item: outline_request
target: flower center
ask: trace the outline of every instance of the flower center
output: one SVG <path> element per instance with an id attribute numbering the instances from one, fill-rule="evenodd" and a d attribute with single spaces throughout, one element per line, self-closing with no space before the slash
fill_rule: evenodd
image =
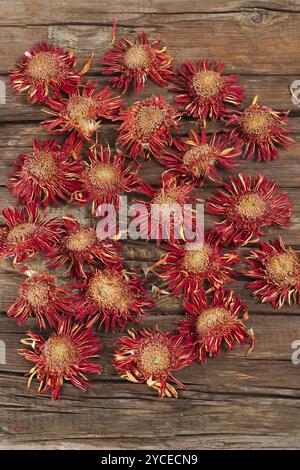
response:
<path id="1" fill-rule="evenodd" d="M 71 121 L 77 123 L 83 120 L 85 120 L 89 118 L 89 113 L 92 107 L 92 101 L 90 98 L 76 95 L 77 96 L 71 96 L 68 101 L 67 106 L 67 113 Z"/>
<path id="2" fill-rule="evenodd" d="M 221 89 L 222 85 L 222 79 L 219 73 L 214 71 L 198 71 L 193 78 L 193 86 L 198 96 L 205 98 L 211 98 L 216 97 L 219 93 Z"/>
<path id="3" fill-rule="evenodd" d="M 96 241 L 96 236 L 95 231 L 91 228 L 83 229 L 85 228 L 83 228 L 76 231 L 75 231 L 68 236 L 66 240 L 66 247 L 71 251 L 76 251 L 81 252 L 86 250 L 92 246 L 93 246 Z"/>
<path id="4" fill-rule="evenodd" d="M 50 152 L 40 151 L 42 152 L 33 153 L 28 163 L 28 168 L 31 173 L 36 177 L 41 180 L 46 180 L 54 176 L 56 172 L 57 168 L 52 155 Z"/>
<path id="5" fill-rule="evenodd" d="M 47 366 L 51 369 L 58 372 L 62 373 L 67 371 L 76 364 L 77 352 L 76 346 L 73 343 L 69 338 L 57 336 L 53 336 L 48 339 L 44 345 L 43 350 Z"/>
<path id="6" fill-rule="evenodd" d="M 148 344 L 141 350 L 140 357 L 139 361 L 142 368 L 147 374 L 156 375 L 162 374 L 166 373 L 169 369 L 171 364 L 171 356 L 169 348 L 165 345 L 158 341 L 154 341 L 153 343 Z"/>
<path id="7" fill-rule="evenodd" d="M 243 217 L 253 219 L 261 217 L 266 211 L 266 203 L 258 194 L 254 193 L 252 194 L 247 194 L 242 196 L 237 203 L 236 208 L 237 213 Z"/>
<path id="8" fill-rule="evenodd" d="M 92 184 L 96 186 L 101 189 L 107 189 L 117 185 L 120 180 L 120 174 L 112 165 L 105 163 L 100 163 L 92 166 L 88 171 L 88 176 Z"/>
<path id="9" fill-rule="evenodd" d="M 129 294 L 124 283 L 123 279 L 120 275 L 116 274 L 109 273 L 103 272 L 98 272 L 94 277 L 91 282 L 89 288 L 89 293 L 93 300 L 103 307 L 109 309 L 114 309 L 119 310 L 127 308 L 129 300 Z"/>
<path id="10" fill-rule="evenodd" d="M 204 144 L 197 146 L 193 147 L 187 151 L 185 153 L 182 160 L 183 166 L 193 172 L 197 177 L 206 169 L 208 165 L 210 165 L 214 163 L 217 157 L 212 147 L 208 144 Z"/>
<path id="11" fill-rule="evenodd" d="M 272 282 L 277 285 L 282 286 L 291 285 L 295 285 L 299 281 L 300 273 L 300 264 L 297 256 L 295 252 L 291 249 L 288 251 L 283 253 L 277 254 L 270 258 L 266 265 L 266 271 L 267 275 Z"/>
<path id="12" fill-rule="evenodd" d="M 54 54 L 50 52 L 38 52 L 33 56 L 28 63 L 27 68 L 28 73 L 33 79 L 37 80 L 50 81 L 57 78 L 59 70 L 59 62 L 58 57 Z"/>
<path id="13" fill-rule="evenodd" d="M 23 223 L 25 224 L 21 224 L 14 226 L 16 227 L 11 228 L 8 234 L 7 238 L 9 242 L 20 243 L 24 242 L 31 236 L 34 231 L 36 227 L 35 224 L 29 223 Z"/>
<path id="14" fill-rule="evenodd" d="M 204 273 L 207 269 L 210 263 L 210 257 L 211 251 L 208 247 L 204 246 L 196 250 L 187 250 L 184 256 L 182 264 L 182 268 L 188 272 L 193 273 Z"/>
<path id="15" fill-rule="evenodd" d="M 47 283 L 40 281 L 36 281 L 30 283 L 26 291 L 26 296 L 27 300 L 29 303 L 33 308 L 37 308 L 45 306 L 48 304 L 50 291 L 50 287 Z"/>
<path id="16" fill-rule="evenodd" d="M 245 134 L 249 134 L 255 136 L 261 136 L 267 133 L 271 128 L 273 124 L 274 119 L 271 113 L 267 110 L 256 107 L 251 107 L 246 109 L 242 115 L 242 128 Z"/>
<path id="17" fill-rule="evenodd" d="M 225 308 L 219 307 L 212 307 L 203 311 L 198 317 L 196 323 L 196 330 L 200 338 L 207 337 L 212 336 L 210 335 L 216 334 L 220 335 L 224 334 L 227 329 L 226 324 L 228 320 L 229 316 L 229 312 Z"/>
<path id="18" fill-rule="evenodd" d="M 150 58 L 146 48 L 142 45 L 137 45 L 133 46 L 125 53 L 124 58 L 124 62 L 125 66 L 131 69 L 145 69 L 150 63 Z"/>
<path id="19" fill-rule="evenodd" d="M 169 205 L 174 204 L 178 202 L 178 191 L 174 190 L 170 190 L 168 191 L 162 191 L 157 194 L 153 199 L 152 204 L 165 205 Z"/>
<path id="20" fill-rule="evenodd" d="M 157 106 L 148 106 L 142 108 L 138 110 L 136 117 L 136 123 L 138 130 L 142 136 L 148 136 L 157 129 L 161 126 L 165 119 L 168 111 Z"/>

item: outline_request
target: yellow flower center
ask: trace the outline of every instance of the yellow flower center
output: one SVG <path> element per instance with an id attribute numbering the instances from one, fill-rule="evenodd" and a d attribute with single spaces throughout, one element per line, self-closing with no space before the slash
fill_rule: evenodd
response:
<path id="1" fill-rule="evenodd" d="M 90 297 L 102 307 L 110 309 L 122 310 L 127 308 L 129 300 L 129 294 L 124 283 L 124 281 L 121 275 L 107 272 L 99 272 L 95 275 L 90 284 L 88 289 Z"/>
<path id="2" fill-rule="evenodd" d="M 170 369 L 171 361 L 171 356 L 169 348 L 157 341 L 153 341 L 155 342 L 146 345 L 142 350 L 140 356 L 140 365 L 144 371 L 148 374 L 155 375 L 163 374 Z"/>
<path id="3" fill-rule="evenodd" d="M 46 283 L 39 280 L 40 281 L 32 281 L 29 285 L 26 291 L 26 298 L 30 305 L 34 308 L 39 308 L 47 305 L 49 300 L 50 288 L 50 286 Z"/>
<path id="4" fill-rule="evenodd" d="M 197 146 L 193 147 L 186 151 L 183 157 L 182 162 L 184 167 L 190 171 L 192 171 L 195 176 L 199 176 L 206 169 L 208 165 L 214 164 L 217 157 L 212 148 L 209 144 L 204 144 Z"/>
<path id="5" fill-rule="evenodd" d="M 210 257 L 211 251 L 209 247 L 203 246 L 204 247 L 194 250 L 186 250 L 183 260 L 182 264 L 182 268 L 188 272 L 193 273 L 204 273 L 207 269 L 210 263 Z"/>
<path id="6" fill-rule="evenodd" d="M 142 45 L 134 45 L 136 46 L 133 46 L 125 53 L 124 58 L 124 62 L 125 66 L 131 69 L 143 69 L 147 68 L 150 63 L 150 58 L 146 48 Z"/>
<path id="7" fill-rule="evenodd" d="M 21 243 L 26 241 L 32 234 L 36 228 L 35 224 L 31 223 L 23 223 L 25 224 L 21 224 L 14 226 L 16 227 L 11 228 L 7 236 L 7 240 L 10 242 L 17 243 Z"/>
<path id="8" fill-rule="evenodd" d="M 81 252 L 86 250 L 92 246 L 93 246 L 96 241 L 96 235 L 95 231 L 91 228 L 82 228 L 76 231 L 75 231 L 68 236 L 65 243 L 68 250 L 75 251 Z"/>
<path id="9" fill-rule="evenodd" d="M 244 133 L 252 135 L 261 136 L 268 133 L 272 126 L 274 121 L 274 119 L 270 111 L 256 107 L 250 107 L 245 110 L 241 118 L 242 126 Z"/>
<path id="10" fill-rule="evenodd" d="M 152 203 L 154 204 L 163 205 L 169 205 L 174 204 L 178 202 L 178 191 L 174 190 L 164 191 L 162 191 L 156 195 L 153 199 Z"/>
<path id="11" fill-rule="evenodd" d="M 43 350 L 47 366 L 52 370 L 57 371 L 61 373 L 68 371 L 72 366 L 76 365 L 77 353 L 77 348 L 69 338 L 57 336 L 53 336 L 48 339 L 44 345 Z"/>
<path id="12" fill-rule="evenodd" d="M 32 154 L 30 159 L 28 162 L 28 168 L 32 175 L 36 177 L 41 180 L 45 180 L 49 179 L 55 175 L 57 168 L 52 155 L 50 152 L 40 151 L 42 152 L 37 152 Z"/>
<path id="13" fill-rule="evenodd" d="M 222 79 L 219 73 L 211 70 L 212 71 L 201 71 L 197 72 L 193 78 L 193 86 L 198 96 L 205 98 L 211 98 L 216 97 L 219 93 L 221 89 L 222 85 Z"/>
<path id="14" fill-rule="evenodd" d="M 299 282 L 300 274 L 300 264 L 297 255 L 293 249 L 289 249 L 289 251 L 277 254 L 270 258 L 266 265 L 266 271 L 267 275 L 271 282 L 279 286 L 294 285 Z"/>
<path id="15" fill-rule="evenodd" d="M 77 123 L 83 120 L 85 120 L 89 118 L 89 113 L 91 109 L 93 104 L 91 98 L 75 95 L 77 96 L 71 96 L 68 101 L 67 106 L 67 113 L 71 121 Z"/>
<path id="16" fill-rule="evenodd" d="M 219 307 L 212 307 L 203 311 L 198 317 L 196 323 L 196 329 L 198 334 L 200 338 L 207 337 L 213 334 L 220 334 L 225 333 L 226 326 L 229 316 L 229 312 L 225 308 Z"/>
<path id="17" fill-rule="evenodd" d="M 138 130 L 142 136 L 147 137 L 153 132 L 161 126 L 165 119 L 167 114 L 167 110 L 154 105 L 155 106 L 147 106 L 142 108 L 138 110 L 136 117 L 136 123 Z"/>
<path id="18" fill-rule="evenodd" d="M 120 173 L 112 165 L 105 163 L 99 163 L 92 165 L 88 172 L 88 177 L 92 184 L 96 186 L 100 189 L 107 189 L 117 185 L 120 180 Z"/>
<path id="19" fill-rule="evenodd" d="M 238 202 L 236 206 L 236 210 L 238 214 L 246 218 L 254 219 L 260 217 L 265 214 L 266 210 L 266 203 L 258 194 L 254 193 L 252 194 L 248 194 L 241 197 Z"/>
<path id="20" fill-rule="evenodd" d="M 50 52 L 39 52 L 32 56 L 32 57 L 28 63 L 27 68 L 28 73 L 33 79 L 43 81 L 49 81 L 57 79 L 58 74 L 59 70 L 59 62 L 58 57 L 54 54 Z"/>

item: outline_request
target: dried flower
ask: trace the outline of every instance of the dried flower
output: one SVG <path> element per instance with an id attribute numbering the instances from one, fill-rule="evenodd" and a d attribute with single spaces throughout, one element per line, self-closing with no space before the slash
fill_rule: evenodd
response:
<path id="1" fill-rule="evenodd" d="M 138 34 L 134 43 L 130 41 L 125 37 L 115 44 L 112 49 L 106 52 L 102 61 L 102 65 L 107 66 L 102 72 L 104 74 L 117 74 L 117 76 L 110 78 L 113 87 L 121 90 L 125 93 L 133 80 L 134 83 L 134 90 L 136 94 L 144 89 L 145 82 L 148 77 L 157 84 L 163 86 L 168 86 L 168 82 L 172 77 L 173 73 L 171 65 L 173 58 L 166 53 L 166 47 L 162 47 L 160 41 L 156 40 L 150 43 L 146 33 Z"/>
<path id="2" fill-rule="evenodd" d="M 139 156 L 144 156 L 148 157 L 152 154 L 157 157 L 162 149 L 172 142 L 172 138 L 170 133 L 171 129 L 178 130 L 178 120 L 180 115 L 173 107 L 166 103 L 162 96 L 147 98 L 145 101 L 138 101 L 126 110 L 122 110 L 120 114 L 119 119 L 123 121 L 119 128 L 119 134 L 117 141 L 130 155 L 134 160 Z"/>
<path id="3" fill-rule="evenodd" d="M 244 97 L 244 89 L 240 84 L 238 75 L 223 76 L 224 65 L 220 63 L 215 63 L 209 64 L 207 59 L 203 62 L 196 62 L 195 64 L 188 61 L 178 67 L 176 77 L 173 81 L 177 84 L 176 88 L 170 89 L 178 94 L 175 98 L 176 103 L 184 107 L 183 113 L 196 119 L 203 120 L 208 118 L 215 119 L 227 117 L 233 111 L 228 107 L 231 105 L 239 107 Z"/>
<path id="4" fill-rule="evenodd" d="M 173 382 L 181 388 L 186 389 L 186 387 L 174 377 L 173 372 L 185 367 L 190 364 L 192 358 L 183 341 L 179 336 L 175 336 L 172 332 L 164 333 L 156 327 L 155 331 L 148 329 L 142 329 L 138 331 L 134 329 L 128 330 L 127 335 L 120 338 L 117 343 L 118 350 L 115 353 L 114 365 L 116 369 L 121 375 L 121 377 L 135 383 L 145 383 L 158 392 L 160 397 L 177 397 L 177 390 L 168 382 Z"/>
<path id="5" fill-rule="evenodd" d="M 41 393 L 51 390 L 53 400 L 59 398 L 60 390 L 65 380 L 71 383 L 75 386 L 83 390 L 87 390 L 89 383 L 85 373 L 99 373 L 103 367 L 88 360 L 97 357 L 100 346 L 97 338 L 93 334 L 93 330 L 77 324 L 72 325 L 71 318 L 63 318 L 60 321 L 57 331 L 51 334 L 46 341 L 42 336 L 29 332 L 26 338 L 20 342 L 32 349 L 23 349 L 18 352 L 29 361 L 34 363 L 34 367 L 28 372 L 28 388 L 35 376 L 40 383 L 38 392 Z"/>
<path id="6" fill-rule="evenodd" d="M 202 363 L 206 361 L 207 356 L 211 357 L 214 355 L 219 356 L 221 351 L 221 347 L 224 342 L 229 350 L 233 350 L 235 341 L 241 345 L 250 344 L 247 355 L 253 350 L 255 340 L 253 330 L 251 329 L 247 331 L 243 321 L 248 319 L 248 314 L 246 306 L 242 303 L 239 296 L 234 297 L 233 291 L 227 291 L 220 289 L 215 292 L 211 301 L 207 300 L 203 291 L 192 294 L 191 300 L 185 299 L 184 306 L 186 310 L 187 318 L 179 322 L 179 333 L 186 342 L 190 344 L 190 349 L 193 351 L 195 359 Z"/>
<path id="7" fill-rule="evenodd" d="M 227 244 L 233 244 L 239 246 L 245 245 L 249 242 L 257 241 L 261 235 L 265 234 L 263 227 L 278 226 L 287 227 L 289 222 L 292 210 L 292 203 L 284 192 L 276 195 L 278 187 L 276 181 L 268 181 L 263 175 L 259 174 L 252 179 L 250 175 L 237 174 L 239 175 L 229 177 L 229 182 L 223 184 L 221 189 L 216 190 L 215 196 L 211 197 L 206 206 L 207 212 L 213 214 L 222 215 L 224 219 L 214 229 L 217 235 Z"/>
<path id="8" fill-rule="evenodd" d="M 244 275 L 254 279 L 246 286 L 254 290 L 253 295 L 261 300 L 262 303 L 269 302 L 275 308 L 281 308 L 287 300 L 289 306 L 292 303 L 300 303 L 300 260 L 295 250 L 291 247 L 286 247 L 280 238 L 268 243 L 261 241 L 258 248 L 251 250 L 245 260 L 249 263 L 250 269 L 242 271 Z"/>
<path id="9" fill-rule="evenodd" d="M 256 153 L 258 161 L 266 160 L 266 161 L 278 159 L 280 156 L 276 147 L 279 146 L 286 147 L 295 141 L 287 135 L 294 133 L 286 128 L 287 123 L 287 119 L 289 112 L 276 112 L 270 107 L 258 104 L 258 96 L 256 96 L 251 105 L 246 108 L 243 112 L 237 112 L 231 116 L 228 125 L 234 125 L 234 129 L 230 133 L 230 138 L 244 145 L 244 149 L 243 156 L 249 159 Z"/>

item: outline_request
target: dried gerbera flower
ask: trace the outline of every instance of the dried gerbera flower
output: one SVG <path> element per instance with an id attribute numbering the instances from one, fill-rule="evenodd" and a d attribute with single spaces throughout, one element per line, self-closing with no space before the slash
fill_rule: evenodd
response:
<path id="1" fill-rule="evenodd" d="M 40 212 L 38 206 L 33 203 L 28 203 L 27 206 L 19 210 L 18 209 L 4 208 L 2 212 L 6 224 L 0 226 L 0 260 L 10 257 L 14 257 L 14 263 L 20 263 L 24 260 L 43 250 L 49 250 L 53 244 L 57 243 L 61 235 L 61 224 L 56 217 L 46 220 L 46 214 Z"/>
<path id="2" fill-rule="evenodd" d="M 261 235 L 264 235 L 263 227 L 275 226 L 275 225 L 287 227 L 289 222 L 292 210 L 292 203 L 285 193 L 276 194 L 279 185 L 274 181 L 269 181 L 263 176 L 259 174 L 252 179 L 250 175 L 237 174 L 239 175 L 229 177 L 229 183 L 224 183 L 221 189 L 216 190 L 216 195 L 210 198 L 206 207 L 207 212 L 223 216 L 224 220 L 218 224 L 214 230 L 219 237 L 227 244 L 233 244 L 238 246 L 242 246 L 250 242 L 257 241 Z"/>
<path id="3" fill-rule="evenodd" d="M 135 93 L 142 91 L 147 77 L 151 78 L 157 85 L 168 86 L 168 82 L 172 77 L 173 74 L 171 64 L 173 60 L 166 52 L 166 47 L 162 47 L 159 40 L 149 42 L 146 32 L 137 35 L 134 44 L 125 37 L 115 44 L 112 49 L 106 52 L 102 61 L 102 65 L 109 66 L 101 73 L 106 74 L 117 74 L 117 76 L 110 79 L 113 87 L 120 89 L 125 93 L 133 80 L 134 88 Z"/>
<path id="4" fill-rule="evenodd" d="M 153 301 L 149 298 L 141 280 L 135 273 L 126 271 L 119 266 L 115 266 L 109 267 L 89 273 L 88 278 L 84 283 L 78 282 L 73 284 L 82 291 L 76 296 L 74 296 L 74 311 L 77 311 L 77 318 L 80 320 L 87 320 L 88 326 L 92 326 L 99 321 L 99 328 L 104 323 L 106 331 L 110 328 L 113 332 L 116 324 L 123 330 L 128 320 L 133 321 L 139 321 L 145 313 L 145 308 L 152 308 L 154 305 Z"/>
<path id="5" fill-rule="evenodd" d="M 224 65 L 215 63 L 211 64 L 206 60 L 203 62 L 197 62 L 194 64 L 188 61 L 181 65 L 177 70 L 177 76 L 173 81 L 179 85 L 171 90 L 179 94 L 175 98 L 175 102 L 184 107 L 183 113 L 196 119 L 204 120 L 208 117 L 212 119 L 225 118 L 231 111 L 227 105 L 233 105 L 239 107 L 244 97 L 244 89 L 240 84 L 239 77 L 235 75 L 223 76 Z"/>
<path id="6" fill-rule="evenodd" d="M 44 42 L 31 49 L 24 52 L 21 63 L 17 64 L 17 68 L 10 71 L 10 83 L 12 88 L 17 94 L 26 93 L 27 97 L 30 102 L 41 102 L 47 99 L 52 91 L 56 94 L 60 91 L 70 94 L 74 92 L 81 80 L 81 75 L 87 72 L 91 62 L 91 58 L 79 73 L 74 70 L 75 62 L 75 58 L 73 52 L 67 51 Z"/>
<path id="7" fill-rule="evenodd" d="M 287 126 L 287 119 L 289 112 L 276 112 L 270 107 L 258 104 L 258 96 L 256 96 L 251 105 L 246 108 L 243 112 L 237 112 L 228 120 L 228 125 L 232 125 L 236 127 L 230 132 L 230 138 L 240 142 L 245 145 L 243 155 L 249 159 L 256 153 L 258 161 L 267 160 L 279 159 L 280 156 L 276 147 L 279 146 L 286 147 L 295 141 L 287 135 L 294 133 L 283 126 Z"/>
<path id="8" fill-rule="evenodd" d="M 52 270 L 62 266 L 66 266 L 66 272 L 75 278 L 86 278 L 86 265 L 89 264 L 96 266 L 121 263 L 121 259 L 118 255 L 119 249 L 117 243 L 112 241 L 108 242 L 104 242 L 98 239 L 97 235 L 96 228 L 92 226 L 86 227 L 72 215 L 67 215 L 62 217 L 62 227 L 63 233 L 61 234 L 59 243 L 55 244 L 46 254 Z"/>
<path id="9" fill-rule="evenodd" d="M 28 372 L 28 388 L 35 376 L 40 383 L 38 393 L 44 393 L 50 389 L 52 393 L 52 400 L 59 398 L 60 390 L 65 380 L 71 383 L 82 390 L 87 390 L 89 383 L 85 373 L 99 373 L 103 367 L 90 361 L 87 359 L 98 357 L 100 346 L 97 338 L 93 335 L 93 331 L 77 324 L 72 325 L 71 318 L 64 318 L 60 320 L 57 332 L 51 334 L 46 341 L 42 336 L 30 332 L 26 335 L 29 336 L 20 342 L 32 349 L 23 349 L 18 352 L 29 361 L 34 363 L 34 367 Z"/>
<path id="10" fill-rule="evenodd" d="M 173 139 L 173 145 L 175 150 L 171 149 L 162 151 L 159 157 L 159 161 L 168 168 L 168 173 L 175 176 L 180 174 L 184 181 L 198 183 L 199 187 L 203 185 L 205 178 L 208 178 L 213 181 L 218 182 L 222 179 L 215 165 L 219 165 L 227 169 L 231 170 L 241 162 L 235 159 L 242 153 L 237 146 L 230 146 L 230 142 L 222 135 L 217 136 L 215 131 L 208 143 L 207 139 L 206 130 L 204 127 L 200 135 L 194 131 L 189 132 L 189 140 L 185 141 L 179 137 L 178 139 Z"/>
<path id="11" fill-rule="evenodd" d="M 184 227 L 188 217 L 192 220 L 193 214 L 191 207 L 185 205 L 196 200 L 190 195 L 193 190 L 193 185 L 189 183 L 180 182 L 174 177 L 165 173 L 161 179 L 160 189 L 156 189 L 145 183 L 140 186 L 139 191 L 150 198 L 150 202 L 140 201 L 135 201 L 144 205 L 146 210 L 138 216 L 140 237 L 144 239 L 154 239 L 159 246 L 163 239 L 173 243 L 184 237 Z M 185 207 L 185 215 L 183 212 Z"/>
<path id="12" fill-rule="evenodd" d="M 38 273 L 27 267 L 23 271 L 29 277 L 20 285 L 17 298 L 14 304 L 10 305 L 6 313 L 17 320 L 18 325 L 22 325 L 29 317 L 34 316 L 40 329 L 45 329 L 48 323 L 52 328 L 56 326 L 63 313 L 73 314 L 73 309 L 68 298 L 72 294 L 68 286 L 58 286 L 55 276 L 45 272 Z"/>
<path id="13" fill-rule="evenodd" d="M 77 151 L 77 143 L 73 141 L 74 147 L 70 147 L 70 142 L 66 141 L 64 145 L 60 146 L 54 140 L 48 140 L 42 143 L 34 139 L 33 146 L 33 152 L 19 155 L 19 161 L 14 162 L 15 171 L 10 177 L 11 184 L 6 185 L 12 190 L 12 194 L 19 199 L 19 202 L 24 205 L 31 201 L 39 205 L 46 206 L 50 203 L 51 204 L 57 205 L 59 199 L 66 201 L 71 194 L 81 188 L 80 179 L 82 168 L 80 160 L 76 159 Z"/>
<path id="14" fill-rule="evenodd" d="M 139 156 L 148 156 L 152 154 L 157 157 L 163 148 L 172 143 L 172 138 L 170 132 L 171 129 L 178 130 L 178 119 L 180 115 L 173 107 L 166 103 L 162 96 L 147 98 L 145 101 L 138 101 L 126 110 L 121 111 L 119 119 L 123 121 L 118 130 L 120 131 L 117 141 L 120 145 L 128 151 L 131 157 L 135 159 Z"/>
<path id="15" fill-rule="evenodd" d="M 281 308 L 286 300 L 290 306 L 293 303 L 300 303 L 300 260 L 297 254 L 292 247 L 286 247 L 280 238 L 268 243 L 261 241 L 259 248 L 251 250 L 246 259 L 251 268 L 242 272 L 245 276 L 256 279 L 247 285 L 248 288 L 254 289 L 253 295 L 261 300 L 262 303 L 269 302 L 275 308 Z"/>
<path id="16" fill-rule="evenodd" d="M 233 291 L 227 291 L 220 289 L 215 292 L 211 302 L 207 300 L 203 291 L 192 294 L 191 300 L 185 299 L 184 306 L 187 311 L 187 318 L 179 322 L 179 333 L 190 345 L 191 350 L 193 350 L 195 358 L 201 362 L 205 362 L 207 357 L 219 356 L 222 344 L 225 343 L 229 350 L 233 350 L 235 341 L 242 345 L 247 344 L 251 344 L 247 354 L 251 352 L 254 346 L 254 336 L 252 328 L 247 331 L 243 321 L 248 319 L 248 314 L 246 306 L 242 303 L 239 296 L 234 297 Z"/>
<path id="17" fill-rule="evenodd" d="M 117 344 L 118 350 L 115 351 L 114 365 L 116 369 L 121 375 L 121 377 L 135 383 L 145 383 L 158 392 L 160 397 L 177 397 L 177 391 L 168 381 L 174 382 L 181 388 L 186 389 L 186 387 L 173 376 L 173 372 L 189 365 L 192 359 L 190 352 L 188 351 L 182 338 L 177 335 L 175 336 L 172 332 L 164 333 L 156 327 L 155 332 L 148 328 L 137 331 L 134 329 L 128 331 L 126 336 L 119 338 Z"/>
<path id="18" fill-rule="evenodd" d="M 153 266 L 152 270 L 157 271 L 159 276 L 168 283 L 168 287 L 175 295 L 183 291 L 187 296 L 195 291 L 207 288 L 211 290 L 220 288 L 225 284 L 232 281 L 232 276 L 236 274 L 231 265 L 239 262 L 238 255 L 234 252 L 222 253 L 222 249 L 213 235 L 208 233 L 202 245 L 197 246 L 197 244 L 190 245 L 166 245 L 168 252 Z"/>
<path id="19" fill-rule="evenodd" d="M 54 117 L 50 119 L 42 122 L 42 126 L 46 128 L 49 132 L 56 133 L 60 133 L 68 131 L 76 131 L 82 137 L 88 139 L 98 130 L 102 119 L 112 120 L 118 114 L 123 103 L 119 97 L 114 96 L 108 86 L 106 86 L 100 90 L 96 90 L 97 84 L 89 81 L 82 88 L 81 92 L 79 88 L 67 98 L 58 96 L 55 100 L 48 98 L 46 103 L 52 108 L 45 111 Z"/>
<path id="20" fill-rule="evenodd" d="M 72 199 L 80 203 L 86 203 L 92 200 L 92 212 L 94 215 L 101 204 L 110 204 L 119 205 L 119 197 L 137 189 L 141 181 L 137 176 L 138 168 L 133 168 L 133 162 L 126 166 L 125 163 L 125 158 L 121 153 L 116 153 L 112 157 L 110 147 L 104 147 L 100 145 L 99 147 L 93 147 L 87 151 L 87 155 L 88 163 L 81 175 L 82 185 L 80 191 L 76 192 L 72 195 Z"/>

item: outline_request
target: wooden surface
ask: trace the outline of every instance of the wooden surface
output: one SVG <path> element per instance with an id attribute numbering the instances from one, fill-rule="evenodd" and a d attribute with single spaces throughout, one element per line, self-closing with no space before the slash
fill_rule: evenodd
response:
<path id="1" fill-rule="evenodd" d="M 245 360 L 244 350 L 238 347 L 231 353 L 224 351 L 219 360 L 209 360 L 204 366 L 194 365 L 176 374 L 190 388 L 176 400 L 161 400 L 147 387 L 122 381 L 111 368 L 114 335 L 101 333 L 104 348 L 101 361 L 105 369 L 101 376 L 93 378 L 93 386 L 85 394 L 70 385 L 64 385 L 61 402 L 52 402 L 47 395 L 36 396 L 36 384 L 28 391 L 24 376 L 29 364 L 16 354 L 20 339 L 33 323 L 20 328 L 3 313 L 0 317 L 0 339 L 7 343 L 7 365 L 0 365 L 0 448 L 66 448 L 105 449 L 152 448 L 173 449 L 300 448 L 300 367 L 291 363 L 291 343 L 300 338 L 300 307 L 284 308 L 279 312 L 253 301 L 245 290 L 245 279 L 231 285 L 249 303 L 250 317 L 257 339 L 257 345 L 251 356 Z M 0 79 L 7 81 L 7 71 L 28 47 L 42 39 L 74 49 L 82 62 L 94 51 L 96 59 L 89 75 L 98 79 L 99 69 L 98 62 L 102 54 L 110 45 L 112 16 L 118 19 L 118 36 L 143 31 L 166 42 L 177 64 L 187 58 L 222 59 L 225 63 L 227 72 L 239 73 L 247 91 L 245 106 L 258 93 L 264 103 L 281 110 L 292 106 L 289 87 L 294 79 L 300 79 L 299 43 L 300 37 L 300 1 L 234 1 L 160 0 L 92 1 L 0 0 Z M 7 104 L 0 106 L 0 207 L 16 202 L 5 187 L 9 165 L 21 151 L 29 150 L 33 138 L 46 138 L 47 132 L 38 126 L 43 115 L 39 107 L 26 105 L 25 100 L 7 91 Z M 290 123 L 296 133 L 296 143 L 283 153 L 280 161 L 266 164 L 249 162 L 242 169 L 253 174 L 259 171 L 278 180 L 281 188 L 289 194 L 295 205 L 290 230 L 272 230 L 272 236 L 281 234 L 284 240 L 300 250 L 300 141 L 300 109 L 292 107 Z M 183 314 L 181 301 L 164 296 L 146 321 L 149 326 L 158 323 L 163 330 L 172 329 Z M 0 265 L 0 311 L 4 312 L 15 297 L 21 278 L 6 261 Z M 162 252 L 153 244 L 127 242 L 124 246 L 124 254 L 129 265 L 150 265 Z M 162 168 L 152 161 L 145 164 L 142 174 L 150 183 L 156 184 Z M 102 141 L 113 144 L 116 134 L 116 125 L 108 124 L 103 127 Z M 148 83 L 143 97 L 158 93 L 167 95 L 167 91 Z M 213 191 L 215 185 L 207 183 L 200 196 L 205 197 Z M 183 135 L 193 124 L 185 120 L 180 128 Z M 206 217 L 206 228 L 212 227 L 213 217 Z M 137 98 L 130 93 L 126 98 L 130 104 Z M 149 277 L 149 287 L 156 280 Z"/>

